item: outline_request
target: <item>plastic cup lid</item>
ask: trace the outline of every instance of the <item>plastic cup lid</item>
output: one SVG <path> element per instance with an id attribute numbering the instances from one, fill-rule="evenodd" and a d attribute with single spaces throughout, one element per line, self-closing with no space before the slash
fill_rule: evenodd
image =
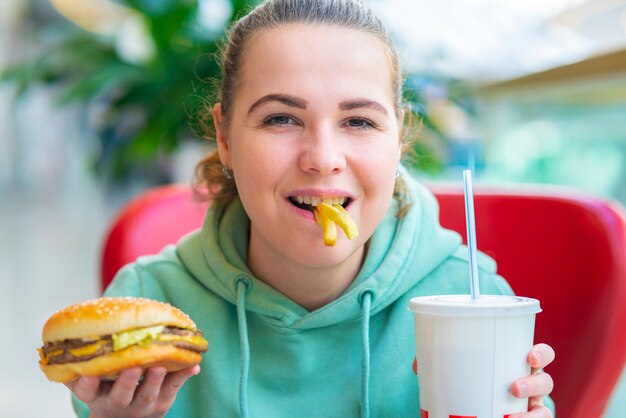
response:
<path id="1" fill-rule="evenodd" d="M 472 300 L 469 294 L 463 294 L 459 295 L 437 295 L 417 297 L 410 299 L 409 310 L 415 313 L 439 315 L 467 315 L 471 316 L 498 315 L 514 315 L 535 314 L 541 312 L 539 301 L 536 299 L 524 297 L 505 295 L 481 295 L 478 299 Z"/>

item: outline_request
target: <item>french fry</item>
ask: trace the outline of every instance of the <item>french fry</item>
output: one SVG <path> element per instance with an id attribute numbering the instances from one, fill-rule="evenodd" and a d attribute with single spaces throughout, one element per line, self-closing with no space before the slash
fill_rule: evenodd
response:
<path id="1" fill-rule="evenodd" d="M 344 232 L 348 239 L 353 239 L 358 237 L 358 229 L 356 224 L 341 205 L 328 205 L 327 203 L 321 202 L 316 208 L 315 212 L 332 221 L 338 225 Z"/>
<path id="2" fill-rule="evenodd" d="M 317 223 L 323 228 L 324 241 L 325 246 L 332 246 L 336 243 L 337 235 L 337 228 L 335 222 L 320 213 L 316 210 L 314 212 Z"/>
<path id="3" fill-rule="evenodd" d="M 348 239 L 352 240 L 358 236 L 358 229 L 356 224 L 345 209 L 340 205 L 339 204 L 331 206 L 341 213 L 341 217 L 335 221 L 342 229 L 346 235 Z"/>

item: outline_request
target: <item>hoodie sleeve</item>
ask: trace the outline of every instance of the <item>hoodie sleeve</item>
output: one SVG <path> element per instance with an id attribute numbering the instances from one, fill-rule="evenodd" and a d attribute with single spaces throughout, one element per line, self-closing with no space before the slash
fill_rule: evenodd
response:
<path id="1" fill-rule="evenodd" d="M 141 297 L 145 296 L 143 290 L 139 268 L 135 262 L 126 266 L 119 271 L 105 292 L 105 296 L 115 297 L 122 296 L 128 296 Z"/>
<path id="2" fill-rule="evenodd" d="M 77 418 L 89 418 L 90 412 L 89 408 L 73 394 L 72 395 L 72 405 L 76 414 Z"/>
<path id="3" fill-rule="evenodd" d="M 513 295 L 514 292 L 507 281 L 501 276 L 495 273 L 479 272 L 480 282 L 480 289 L 482 294 L 509 295 Z"/>

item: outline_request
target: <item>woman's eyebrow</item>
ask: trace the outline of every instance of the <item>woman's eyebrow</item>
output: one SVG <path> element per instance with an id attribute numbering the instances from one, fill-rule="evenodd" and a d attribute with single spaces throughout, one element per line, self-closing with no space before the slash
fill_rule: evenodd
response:
<path id="1" fill-rule="evenodd" d="M 303 100 L 293 96 L 282 94 L 269 94 L 262 97 L 256 101 L 252 104 L 248 111 L 248 116 L 257 108 L 263 104 L 268 102 L 277 101 L 288 106 L 293 107 L 300 109 L 306 109 L 307 102 Z"/>
<path id="2" fill-rule="evenodd" d="M 372 109 L 378 111 L 382 113 L 386 116 L 388 116 L 388 112 L 384 106 L 377 102 L 372 100 L 366 99 L 356 99 L 354 100 L 344 101 L 339 104 L 339 110 L 351 110 L 355 109 L 364 108 Z"/>

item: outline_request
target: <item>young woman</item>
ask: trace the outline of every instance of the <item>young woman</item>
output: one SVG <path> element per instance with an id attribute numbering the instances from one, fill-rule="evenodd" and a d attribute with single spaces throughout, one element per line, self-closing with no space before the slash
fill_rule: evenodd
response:
<path id="1" fill-rule="evenodd" d="M 413 318 L 407 309 L 410 297 L 429 294 L 469 293 L 467 251 L 457 234 L 439 227 L 436 200 L 426 189 L 409 177 L 400 164 L 404 142 L 401 79 L 396 52 L 382 23 L 357 0 L 268 0 L 239 21 L 232 29 L 223 55 L 223 78 L 218 103 L 212 108 L 218 151 L 199 164 L 199 188 L 217 190 L 202 229 L 189 235 L 159 255 L 142 259 L 121 271 L 106 294 L 143 296 L 170 302 L 191 315 L 211 345 L 200 367 L 165 375 L 163 368 L 152 367 L 140 383 L 140 369 L 128 369 L 113 383 L 100 382 L 98 378 L 82 378 L 69 384 L 79 416 L 104 417 L 140 416 L 213 417 L 247 416 L 260 417 L 419 417 L 418 381 L 411 369 L 414 353 Z M 552 417 L 552 412 L 542 403 L 553 387 L 549 374 L 536 372 L 550 363 L 555 355 L 548 345 L 535 345 L 527 357 L 534 373 L 511 383 L 512 394 L 529 399 L 529 412 L 518 417 Z M 358 229 L 358 236 L 350 240 L 340 228 L 334 246 L 324 244 L 324 232 L 316 220 L 321 202 L 343 207 Z M 511 293 L 509 286 L 495 272 L 494 263 L 485 256 L 480 260 L 481 288 L 484 293 Z"/>

